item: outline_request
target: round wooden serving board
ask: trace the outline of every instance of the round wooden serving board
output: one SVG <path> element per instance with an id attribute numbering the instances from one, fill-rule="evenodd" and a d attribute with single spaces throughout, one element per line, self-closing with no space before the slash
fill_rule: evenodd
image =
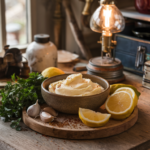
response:
<path id="1" fill-rule="evenodd" d="M 59 138 L 72 139 L 94 139 L 107 137 L 121 133 L 127 130 L 133 126 L 136 122 L 138 118 L 138 108 L 136 107 L 131 115 L 131 116 L 124 120 L 120 121 L 115 120 L 111 119 L 109 121 L 105 126 L 97 128 L 92 128 L 88 127 L 81 122 L 78 116 L 79 115 L 71 115 L 59 113 L 58 117 L 51 123 L 45 123 L 40 120 L 40 118 L 37 118 L 35 119 L 28 116 L 26 110 L 23 110 L 23 120 L 25 124 L 33 130 L 45 135 L 46 135 Z M 100 109 L 100 112 L 105 112 L 105 110 L 104 109 Z"/>

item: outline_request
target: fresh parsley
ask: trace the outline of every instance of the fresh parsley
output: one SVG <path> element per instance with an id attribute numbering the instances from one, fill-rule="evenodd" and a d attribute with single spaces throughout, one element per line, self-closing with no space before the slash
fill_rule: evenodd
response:
<path id="1" fill-rule="evenodd" d="M 38 99 L 40 104 L 44 103 L 44 101 L 41 94 L 41 83 L 47 78 L 44 78 L 41 74 L 37 73 L 30 73 L 29 77 L 28 79 L 24 79 L 17 77 L 17 81 L 14 85 L 10 82 L 8 82 L 4 89 L 0 90 L 0 94 L 2 97 L 2 104 L 0 107 L 0 115 L 2 120 L 6 122 L 11 121 L 11 127 L 14 128 L 19 131 L 22 128 L 19 126 L 20 120 L 21 122 L 22 112 L 23 108 L 28 107 L 36 102 L 37 98 Z M 15 82 L 16 76 L 15 78 L 15 74 L 11 76 L 13 82 Z"/>

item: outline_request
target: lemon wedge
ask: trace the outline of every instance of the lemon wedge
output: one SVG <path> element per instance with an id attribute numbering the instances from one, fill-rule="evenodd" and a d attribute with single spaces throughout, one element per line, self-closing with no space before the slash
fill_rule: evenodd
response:
<path id="1" fill-rule="evenodd" d="M 41 74 L 45 77 L 49 77 L 48 78 L 59 75 L 64 74 L 65 74 L 61 69 L 54 67 L 48 67 L 50 68 L 45 68 L 47 69 L 43 70 Z"/>
<path id="2" fill-rule="evenodd" d="M 134 103 L 134 108 L 137 104 L 138 100 L 138 98 L 135 92 L 132 88 L 127 87 L 123 87 L 118 89 L 115 91 L 115 93 L 121 91 L 125 91 L 131 95 L 133 99 Z"/>
<path id="3" fill-rule="evenodd" d="M 103 113 L 93 111 L 88 109 L 80 108 L 79 109 L 79 117 L 84 124 L 90 127 L 99 127 L 104 125 L 110 120 L 108 119 L 112 116 L 109 114 L 101 114 Z"/>
<path id="4" fill-rule="evenodd" d="M 134 102 L 132 96 L 128 93 L 124 91 L 121 91 L 117 92 L 112 95 L 106 100 L 105 107 L 107 111 L 111 114 L 112 118 L 117 119 L 124 119 L 130 116 L 134 109 Z"/>

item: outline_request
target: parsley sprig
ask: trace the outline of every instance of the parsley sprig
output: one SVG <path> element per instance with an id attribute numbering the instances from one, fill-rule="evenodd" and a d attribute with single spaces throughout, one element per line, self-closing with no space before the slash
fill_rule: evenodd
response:
<path id="1" fill-rule="evenodd" d="M 16 128 L 16 130 L 21 130 L 21 127 L 19 126 L 20 120 L 21 122 L 22 112 L 23 108 L 26 107 L 26 108 L 35 103 L 38 98 L 40 104 L 44 103 L 44 101 L 41 94 L 41 83 L 47 78 L 44 78 L 41 74 L 35 73 L 30 73 L 29 77 L 28 79 L 24 79 L 17 77 L 17 81 L 14 85 L 10 82 L 8 82 L 4 89 L 0 90 L 0 94 L 2 97 L 2 104 L 0 107 L 0 115 L 2 120 L 6 122 L 11 121 L 11 125 L 9 125 L 13 128 Z M 13 82 L 15 82 L 15 74 L 11 76 Z"/>

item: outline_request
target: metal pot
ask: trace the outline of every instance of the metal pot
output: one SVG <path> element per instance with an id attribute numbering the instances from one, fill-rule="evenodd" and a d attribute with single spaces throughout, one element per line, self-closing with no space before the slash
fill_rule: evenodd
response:
<path id="1" fill-rule="evenodd" d="M 8 77 L 12 77 L 10 76 L 15 73 L 15 75 L 19 75 L 20 73 L 20 69 L 21 65 L 22 57 L 20 50 L 16 48 L 13 48 L 9 49 L 9 45 L 7 45 L 4 47 L 5 51 L 5 55 L 2 57 L 0 57 L 0 78 L 4 77 L 4 76 Z"/>
<path id="2" fill-rule="evenodd" d="M 132 31 L 134 35 L 140 38 L 144 39 L 148 39 L 149 41 L 150 37 L 150 28 L 148 27 L 143 27 L 145 28 L 141 27 L 139 28 L 134 28 Z"/>

